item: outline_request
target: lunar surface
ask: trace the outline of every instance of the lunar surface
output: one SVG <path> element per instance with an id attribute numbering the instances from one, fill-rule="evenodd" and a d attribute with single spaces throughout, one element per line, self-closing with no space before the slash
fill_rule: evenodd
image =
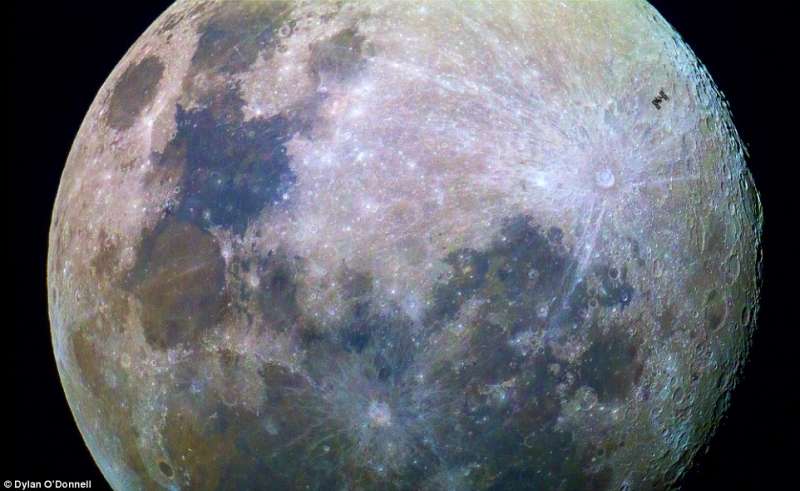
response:
<path id="1" fill-rule="evenodd" d="M 178 1 L 135 42 L 102 87 L 84 120 L 65 166 L 53 214 L 48 271 L 53 346 L 63 386 L 86 445 L 114 489 L 427 490 L 659 489 L 675 487 L 726 411 L 758 314 L 761 208 L 726 104 L 701 64 L 657 11 L 642 1 L 580 1 L 294 2 L 242 1 Z"/>

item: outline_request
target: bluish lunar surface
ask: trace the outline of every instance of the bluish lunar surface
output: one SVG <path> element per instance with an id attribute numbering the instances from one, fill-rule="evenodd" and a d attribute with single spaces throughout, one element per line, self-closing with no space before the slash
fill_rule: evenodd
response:
<path id="1" fill-rule="evenodd" d="M 761 208 L 726 106 L 704 68 L 661 16 L 644 1 L 405 2 L 178 1 L 135 42 L 98 93 L 77 136 L 64 171 L 53 215 L 48 272 L 53 345 L 63 386 L 78 425 L 96 462 L 114 489 L 501 490 L 532 489 L 658 489 L 675 487 L 724 414 L 758 311 Z"/>

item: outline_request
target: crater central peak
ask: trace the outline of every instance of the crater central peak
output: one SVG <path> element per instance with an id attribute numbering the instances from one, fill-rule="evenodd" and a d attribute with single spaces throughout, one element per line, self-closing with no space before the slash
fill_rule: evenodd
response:
<path id="1" fill-rule="evenodd" d="M 615 183 L 615 176 L 612 170 L 607 167 L 603 167 L 596 172 L 595 177 L 595 181 L 598 186 L 605 189 L 611 188 Z"/>

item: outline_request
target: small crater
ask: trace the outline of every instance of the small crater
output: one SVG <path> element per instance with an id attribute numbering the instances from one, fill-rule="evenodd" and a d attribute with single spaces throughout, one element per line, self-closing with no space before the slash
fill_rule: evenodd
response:
<path id="1" fill-rule="evenodd" d="M 163 475 L 167 477 L 168 478 L 172 478 L 174 473 L 172 467 L 167 463 L 161 460 L 158 464 L 159 469 Z"/>
<path id="2" fill-rule="evenodd" d="M 749 326 L 751 322 L 752 318 L 752 312 L 749 306 L 745 306 L 742 308 L 741 315 L 741 322 L 743 326 Z"/>
<path id="3" fill-rule="evenodd" d="M 627 280 L 627 273 L 625 268 L 617 269 L 615 273 L 611 273 L 612 267 L 601 264 L 592 267 L 589 273 L 579 281 L 569 299 L 569 318 L 577 322 L 589 318 L 589 309 L 597 305 L 606 308 L 612 308 L 618 306 L 623 309 L 632 301 L 634 292 L 633 286 Z"/>
<path id="4" fill-rule="evenodd" d="M 615 183 L 615 178 L 614 174 L 610 168 L 604 168 L 596 172 L 595 177 L 595 181 L 598 186 L 605 189 L 611 188 Z"/>
<path id="5" fill-rule="evenodd" d="M 284 22 L 278 30 L 277 32 L 279 37 L 284 38 L 291 36 L 295 23 L 293 22 Z"/>
<path id="6" fill-rule="evenodd" d="M 709 330 L 713 331 L 718 329 L 724 322 L 727 316 L 727 303 L 718 290 L 712 290 L 708 295 L 705 301 L 704 310 L 705 327 Z"/>

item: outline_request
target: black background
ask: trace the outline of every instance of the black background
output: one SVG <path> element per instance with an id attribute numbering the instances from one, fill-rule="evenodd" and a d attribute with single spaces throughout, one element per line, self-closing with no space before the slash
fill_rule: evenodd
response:
<path id="1" fill-rule="evenodd" d="M 93 480 L 95 490 L 106 486 L 79 434 L 62 393 L 51 348 L 45 289 L 45 263 L 50 215 L 62 168 L 79 125 L 100 86 L 132 43 L 169 4 L 163 1 L 18 3 L 14 11 L 12 88 L 9 94 L 15 113 L 5 121 L 14 127 L 7 196 L 12 200 L 13 236 L 14 300 L 13 346 L 6 349 L 13 352 L 12 393 L 5 391 L 2 402 L 13 407 L 13 418 L 4 420 L 14 434 L 12 440 L 4 438 L 4 446 L 12 456 L 10 469 L 4 469 L 0 479 L 41 480 Z M 765 278 L 760 326 L 742 381 L 733 395 L 731 410 L 706 454 L 700 457 L 685 484 L 685 489 L 797 489 L 796 450 L 798 384 L 794 369 L 798 324 L 796 315 L 787 314 L 797 287 L 789 278 L 794 238 L 790 235 L 798 223 L 788 199 L 796 186 L 788 170 L 798 162 L 789 149 L 778 146 L 783 142 L 794 143 L 788 130 L 800 99 L 800 90 L 780 86 L 784 64 L 795 64 L 798 56 L 780 56 L 776 33 L 780 31 L 780 2 L 686 1 L 653 1 L 658 9 L 694 49 L 730 102 L 736 125 L 751 153 L 750 164 L 765 207 Z"/>

